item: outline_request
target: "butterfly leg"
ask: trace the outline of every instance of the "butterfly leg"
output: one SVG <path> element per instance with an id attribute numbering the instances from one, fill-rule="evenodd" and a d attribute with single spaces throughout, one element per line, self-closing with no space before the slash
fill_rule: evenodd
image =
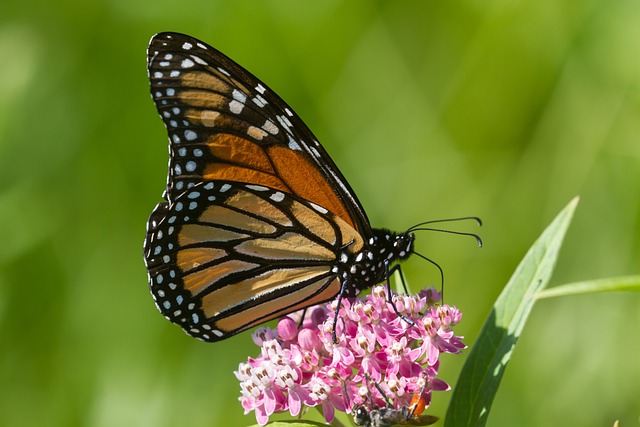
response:
<path id="1" fill-rule="evenodd" d="M 308 307 L 307 307 L 303 309 L 302 312 L 300 319 L 298 323 L 298 329 L 301 329 L 303 325 L 305 318 L 305 317 L 307 313 Z"/>
<path id="2" fill-rule="evenodd" d="M 392 306 L 395 313 L 412 327 L 415 323 L 407 317 L 399 312 L 392 298 L 392 293 L 390 281 L 390 276 L 397 270 L 399 270 L 405 292 L 408 293 L 407 290 L 400 267 L 398 264 L 397 264 L 390 268 L 389 265 L 389 261 L 385 259 L 386 283 L 387 293 L 387 297 L 389 302 Z"/>
<path id="3" fill-rule="evenodd" d="M 348 282 L 346 279 L 341 285 L 341 289 L 338 295 L 336 307 L 334 315 L 333 327 L 332 336 L 332 341 L 335 345 L 337 342 L 337 338 L 336 331 L 339 312 L 343 296 L 346 291 Z"/>
<path id="4" fill-rule="evenodd" d="M 386 265 L 387 272 L 386 270 L 387 283 L 388 282 L 389 282 L 391 276 L 397 271 L 399 274 L 402 285 L 403 290 L 405 295 L 409 294 L 408 288 L 407 288 L 400 264 L 395 264 L 391 267 L 389 269 L 389 263 L 387 260 Z"/>

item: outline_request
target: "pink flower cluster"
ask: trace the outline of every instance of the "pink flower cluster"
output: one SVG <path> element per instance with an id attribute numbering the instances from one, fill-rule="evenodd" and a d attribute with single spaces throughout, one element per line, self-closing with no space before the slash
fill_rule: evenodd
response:
<path id="1" fill-rule="evenodd" d="M 363 298 L 343 299 L 339 310 L 336 331 L 337 343 L 332 338 L 336 302 L 308 309 L 304 319 L 300 319 L 301 312 L 281 318 L 276 329 L 260 328 L 253 334 L 254 342 L 261 347 L 261 355 L 240 364 L 235 374 L 241 384 L 241 402 L 246 414 L 254 410 L 259 424 L 264 426 L 272 413 L 288 411 L 296 417 L 304 407 L 322 406 L 324 417 L 327 422 L 333 421 L 335 410 L 351 413 L 353 409 L 363 405 L 372 409 L 391 405 L 397 409 L 408 406 L 416 394 L 428 406 L 431 400 L 431 391 L 448 390 L 450 385 L 435 377 L 438 371 L 440 353 L 459 353 L 465 346 L 451 328 L 460 321 L 461 313 L 456 307 L 435 304 L 440 300 L 440 294 L 431 287 L 414 296 L 392 295 L 397 311 L 412 321 L 413 325 L 398 316 L 387 299 L 385 286 L 375 286 L 371 293 Z"/>

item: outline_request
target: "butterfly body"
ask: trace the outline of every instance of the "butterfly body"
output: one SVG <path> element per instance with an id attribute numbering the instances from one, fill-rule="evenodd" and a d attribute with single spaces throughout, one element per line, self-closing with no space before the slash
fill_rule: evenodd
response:
<path id="1" fill-rule="evenodd" d="M 413 252 L 414 235 L 372 228 L 355 194 L 327 153 L 299 117 L 266 85 L 217 50 L 189 36 L 175 33 L 160 33 L 152 38 L 147 56 L 152 97 L 169 133 L 170 150 L 169 171 L 163 202 L 157 205 L 148 221 L 144 252 L 151 292 L 162 314 L 194 337 L 207 341 L 218 341 L 279 316 L 333 299 L 337 296 L 349 297 L 384 280 L 392 263 L 405 259 Z"/>
<path id="2" fill-rule="evenodd" d="M 405 406 L 398 409 L 387 407 L 377 409 L 369 410 L 361 406 L 356 411 L 354 418 L 354 423 L 359 426 L 368 427 L 383 427 L 406 426 L 425 426 L 433 424 L 439 419 L 431 415 L 420 415 L 413 413 L 411 409 Z"/>

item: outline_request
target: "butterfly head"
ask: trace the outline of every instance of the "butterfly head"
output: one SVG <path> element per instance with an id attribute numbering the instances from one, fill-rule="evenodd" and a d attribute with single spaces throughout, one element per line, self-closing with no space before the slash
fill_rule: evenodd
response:
<path id="1" fill-rule="evenodd" d="M 371 421 L 370 415 L 366 408 L 363 406 L 359 406 L 355 411 L 354 416 L 353 414 L 354 419 L 354 423 L 358 426 L 365 426 L 370 425 Z"/>
<path id="2" fill-rule="evenodd" d="M 393 232 L 386 229 L 373 229 L 374 237 L 370 239 L 370 243 L 374 251 L 377 252 L 390 261 L 400 261 L 408 258 L 414 251 L 415 234 L 411 231 L 400 233 Z"/>

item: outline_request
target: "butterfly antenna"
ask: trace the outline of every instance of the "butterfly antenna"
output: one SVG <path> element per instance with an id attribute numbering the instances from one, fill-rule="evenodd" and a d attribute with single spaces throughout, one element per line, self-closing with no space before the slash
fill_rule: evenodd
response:
<path id="1" fill-rule="evenodd" d="M 471 221 L 475 221 L 478 226 L 482 226 L 482 221 L 479 217 L 473 216 L 464 216 L 466 217 L 461 217 L 444 219 L 432 220 L 419 223 L 409 228 L 406 232 L 425 231 L 434 231 L 439 232 L 473 237 L 477 242 L 479 247 L 483 247 L 483 242 L 479 235 L 473 233 L 457 231 L 445 229 L 429 227 L 423 227 L 426 225 L 448 222 Z"/>
<path id="2" fill-rule="evenodd" d="M 408 230 L 411 231 L 421 226 L 430 224 L 446 222 L 468 221 L 469 220 L 475 221 L 479 227 L 483 225 L 482 221 L 479 217 L 473 216 L 467 216 L 463 217 L 460 217 L 443 219 L 433 220 L 426 221 L 415 225 Z"/>
<path id="3" fill-rule="evenodd" d="M 483 246 L 482 240 L 479 235 L 473 233 L 457 231 L 452 230 L 435 228 L 415 226 L 409 229 L 410 232 L 421 231 L 432 231 L 451 234 L 472 237 L 476 240 L 479 247 Z"/>

